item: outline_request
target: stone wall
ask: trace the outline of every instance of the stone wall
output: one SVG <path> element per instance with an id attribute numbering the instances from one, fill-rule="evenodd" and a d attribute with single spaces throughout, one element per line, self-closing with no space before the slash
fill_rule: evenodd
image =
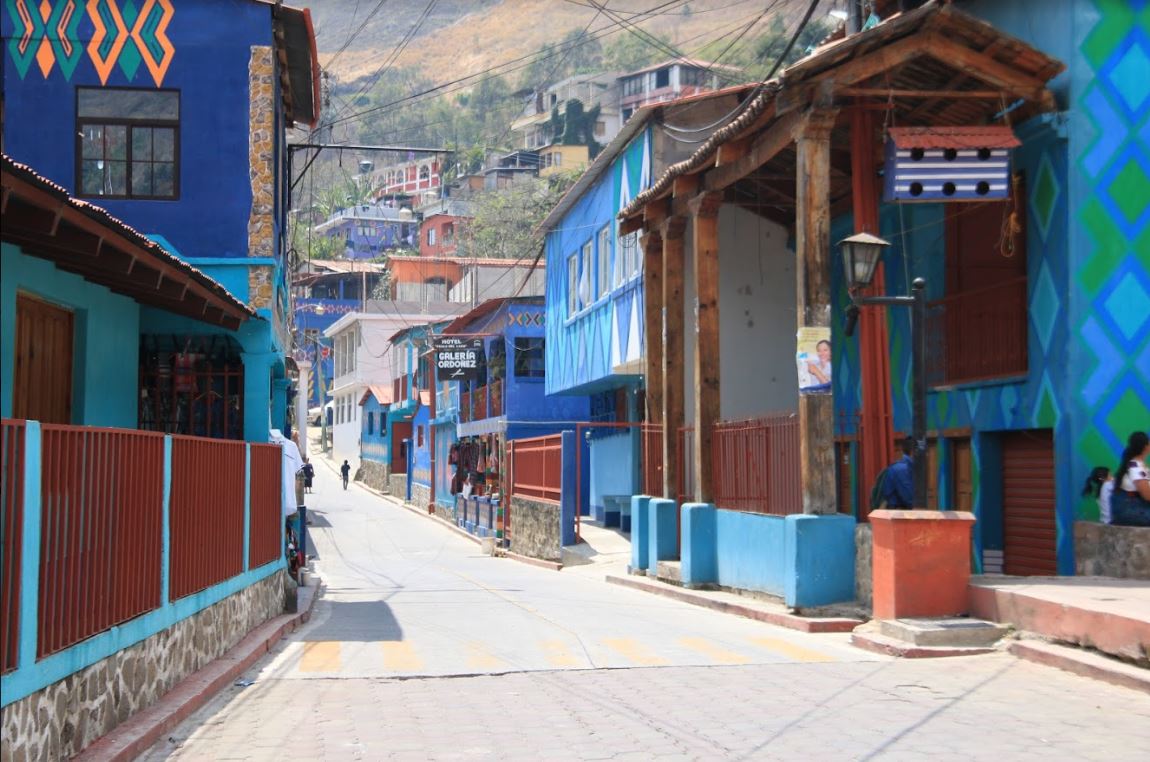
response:
<path id="1" fill-rule="evenodd" d="M 516 496 L 511 497 L 511 551 L 526 556 L 557 562 L 561 561 L 561 525 L 559 504 Z"/>
<path id="2" fill-rule="evenodd" d="M 394 494 L 391 490 L 390 469 L 388 465 L 374 461 L 362 459 L 357 479 L 372 488 L 387 494 Z"/>
<path id="3" fill-rule="evenodd" d="M 1114 526 L 1093 522 L 1077 521 L 1074 525 L 1076 571 L 1077 575 L 1114 577 L 1118 578 L 1150 580 L 1150 528 L 1138 527 Z"/>
<path id="4" fill-rule="evenodd" d="M 274 238 L 274 119 L 275 99 L 273 50 L 270 46 L 252 46 L 249 63 L 249 86 L 250 100 L 249 123 L 249 172 L 252 195 L 248 226 L 248 257 L 271 257 L 275 255 Z M 249 304 L 256 308 L 270 308 L 274 299 L 274 269 L 270 266 L 254 266 L 249 268 Z"/>
<path id="5" fill-rule="evenodd" d="M 405 500 L 406 494 L 407 474 L 390 474 L 389 478 L 390 488 L 389 494 L 401 500 Z"/>
<path id="6" fill-rule="evenodd" d="M 856 559 L 855 582 L 856 599 L 859 604 L 869 609 L 872 605 L 872 538 L 871 525 L 861 523 L 856 526 L 855 533 Z"/>
<path id="7" fill-rule="evenodd" d="M 426 510 L 430 502 L 431 496 L 429 487 L 416 483 L 412 483 L 412 493 L 411 504 L 422 510 Z"/>
<path id="8" fill-rule="evenodd" d="M 284 612 L 286 571 L 280 571 L 144 640 L 9 705 L 0 710 L 0 760 L 68 759 L 133 715 L 151 705 L 183 679 L 228 651 L 257 626 Z"/>

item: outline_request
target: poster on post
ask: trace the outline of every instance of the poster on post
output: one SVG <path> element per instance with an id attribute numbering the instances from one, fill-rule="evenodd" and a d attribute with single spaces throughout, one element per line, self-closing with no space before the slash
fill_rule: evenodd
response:
<path id="1" fill-rule="evenodd" d="M 830 331 L 830 327 L 801 327 L 797 333 L 797 351 L 796 356 L 799 388 L 800 394 L 810 394 L 831 393 L 831 379 L 832 373 Z"/>
<path id="2" fill-rule="evenodd" d="M 470 338 L 441 336 L 434 339 L 435 359 L 439 380 L 468 381 L 476 379 L 485 363 L 483 338 Z"/>

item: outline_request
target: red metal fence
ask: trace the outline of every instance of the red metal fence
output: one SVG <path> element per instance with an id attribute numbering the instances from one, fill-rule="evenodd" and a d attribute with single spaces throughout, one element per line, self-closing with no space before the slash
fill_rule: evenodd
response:
<path id="1" fill-rule="evenodd" d="M 529 439 L 511 440 L 508 444 L 508 455 L 511 472 L 511 493 L 517 495 L 555 502 L 559 502 L 561 495 L 562 451 L 562 435 L 553 435 Z"/>
<path id="2" fill-rule="evenodd" d="M 489 394 L 488 413 L 489 417 L 497 417 L 503 415 L 504 405 L 504 384 L 503 380 L 498 380 L 491 383 L 488 388 Z"/>
<path id="3" fill-rule="evenodd" d="M 283 555 L 283 526 L 284 518 L 281 500 L 282 452 L 280 445 L 253 444 L 249 447 L 251 457 L 249 477 L 250 482 L 249 557 L 249 568 L 255 568 L 275 560 Z"/>
<path id="4" fill-rule="evenodd" d="M 664 458 L 662 432 L 662 426 L 657 424 L 642 424 L 642 455 L 641 459 L 642 467 L 642 483 L 641 488 L 644 495 L 662 495 L 664 484 Z"/>
<path id="5" fill-rule="evenodd" d="M 472 419 L 472 396 L 471 392 L 464 391 L 460 393 L 459 414 L 459 420 L 462 422 L 470 422 Z"/>
<path id="6" fill-rule="evenodd" d="M 235 576 L 243 570 L 245 443 L 173 436 L 170 505 L 170 598 L 175 600 Z"/>
<path id="7" fill-rule="evenodd" d="M 1027 278 L 1023 276 L 988 287 L 949 296 L 929 304 L 928 335 L 930 381 L 935 384 L 950 384 L 991 378 L 1026 374 L 1028 366 L 1027 345 L 1028 333 Z"/>
<path id="8" fill-rule="evenodd" d="M 0 424 L 0 518 L 0 526 L 3 532 L 0 562 L 0 618 L 0 672 L 7 673 L 18 666 L 19 628 L 23 522 L 23 480 L 25 445 L 25 425 L 23 421 L 4 419 Z"/>
<path id="9" fill-rule="evenodd" d="M 160 606 L 163 503 L 163 435 L 153 433 L 44 424 L 41 430 L 41 553 L 39 603 L 38 656 L 43 657 Z"/>

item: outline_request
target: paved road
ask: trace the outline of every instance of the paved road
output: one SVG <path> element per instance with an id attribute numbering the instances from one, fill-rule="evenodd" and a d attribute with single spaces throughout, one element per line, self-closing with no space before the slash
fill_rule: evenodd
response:
<path id="1" fill-rule="evenodd" d="M 804 635 L 606 584 L 587 573 L 556 572 L 482 555 L 476 546 L 436 523 L 354 486 L 344 493 L 332 471 L 321 465 L 314 505 L 317 565 L 326 589 L 311 621 L 247 674 L 250 685 L 233 686 L 144 756 L 146 760 L 423 759 L 910 759 L 1141 759 L 1150 745 L 1150 697 L 996 655 L 955 660 L 898 661 L 858 651 L 841 635 Z"/>

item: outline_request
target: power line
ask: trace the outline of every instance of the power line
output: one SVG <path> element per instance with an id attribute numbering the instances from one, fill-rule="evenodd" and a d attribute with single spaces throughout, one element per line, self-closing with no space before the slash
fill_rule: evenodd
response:
<path id="1" fill-rule="evenodd" d="M 350 45 L 353 40 L 362 32 L 383 7 L 387 0 L 380 0 L 377 4 L 365 19 L 360 27 L 352 32 L 341 47 L 329 61 L 325 67 L 325 70 L 330 70 L 333 66 L 335 62 Z M 354 14 L 353 16 L 352 26 L 354 26 Z"/>

